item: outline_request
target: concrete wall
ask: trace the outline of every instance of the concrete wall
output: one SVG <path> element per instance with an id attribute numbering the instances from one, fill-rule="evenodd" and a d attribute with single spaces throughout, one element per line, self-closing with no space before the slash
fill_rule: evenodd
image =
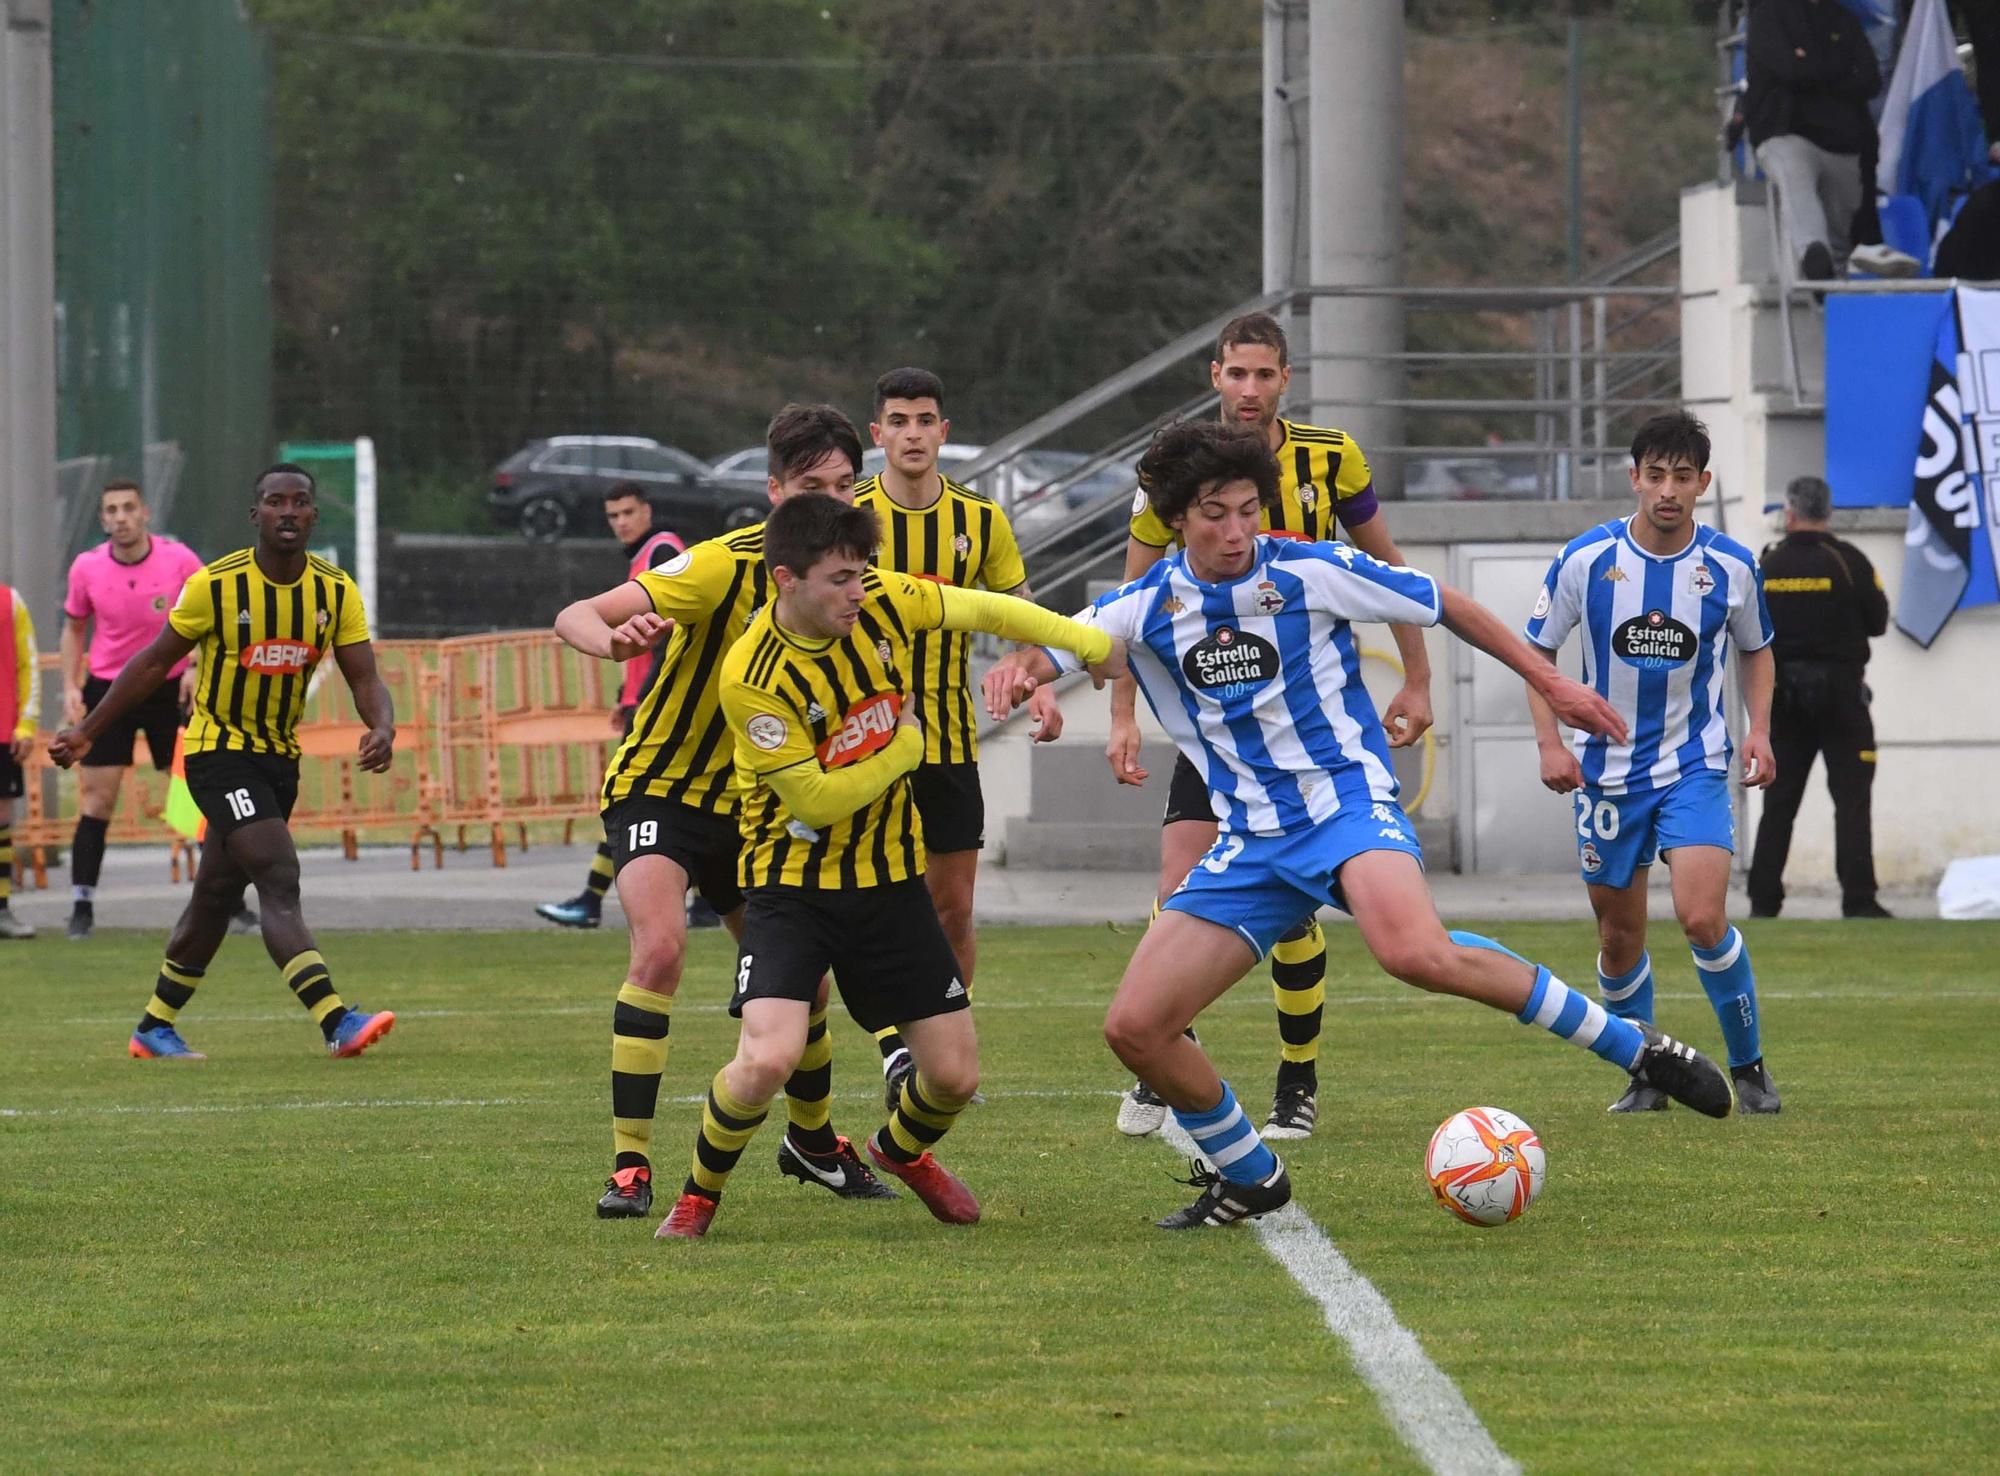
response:
<path id="1" fill-rule="evenodd" d="M 1683 380 L 1687 404 L 1711 426 L 1718 495 L 1704 513 L 1756 550 L 1778 535 L 1778 522 L 1762 510 L 1794 475 L 1824 473 L 1823 351 L 1818 310 L 1807 300 L 1796 305 L 1793 336 L 1804 394 L 1794 396 L 1784 360 L 1784 340 L 1761 190 L 1751 186 L 1703 185 L 1682 196 Z M 2000 788 L 1982 778 L 2000 770 L 2000 606 L 1958 612 L 1928 651 L 1893 630 L 1875 643 L 1870 667 L 1879 760 L 1873 801 L 1877 872 L 1885 886 L 1929 885 L 1956 856 L 2000 853 Z M 1792 890 L 1827 890 L 1833 887 L 1832 814 L 1823 786 L 1816 782 L 1801 810 L 1786 878 Z M 1860 546 L 1880 572 L 1894 608 L 1903 575 L 1906 511 L 1884 509 L 1837 513 L 1834 529 Z M 1748 811 L 1753 827 L 1760 799 L 1753 794 Z"/>

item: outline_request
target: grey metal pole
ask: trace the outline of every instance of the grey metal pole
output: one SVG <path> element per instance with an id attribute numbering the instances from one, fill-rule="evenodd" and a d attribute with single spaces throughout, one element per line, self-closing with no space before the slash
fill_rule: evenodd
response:
<path id="1" fill-rule="evenodd" d="M 1308 61 L 1308 16 L 1306 0 L 1263 0 L 1263 288 L 1268 293 L 1306 285 L 1310 279 L 1309 236 L 1302 191 L 1307 161 L 1305 117 L 1309 108 Z M 1310 315 L 1286 307 L 1277 314 L 1287 333 L 1293 369 L 1291 399 L 1294 404 L 1310 403 Z"/>
<path id="2" fill-rule="evenodd" d="M 1583 267 L 1582 221 L 1583 198 L 1582 169 L 1582 20 L 1572 13 L 1568 27 L 1568 54 L 1566 112 L 1566 171 L 1567 279 L 1573 282 L 1581 278 Z"/>
<path id="3" fill-rule="evenodd" d="M 1404 22 L 1403 7 L 1375 0 L 1312 0 L 1309 44 L 1311 97 L 1309 210 L 1313 285 L 1401 286 L 1403 266 L 1402 198 Z M 1373 463 L 1377 488 L 1389 496 L 1401 495 L 1401 465 L 1373 448 L 1403 443 L 1403 413 L 1385 402 L 1403 398 L 1404 369 L 1398 361 L 1353 356 L 1401 353 L 1405 343 L 1405 304 L 1393 293 L 1361 299 L 1319 296 L 1311 310 L 1315 367 L 1310 419 L 1349 431 Z"/>
<path id="4" fill-rule="evenodd" d="M 5 28 L 0 33 L 0 576 L 22 593 L 44 650 L 55 646 L 63 549 L 57 544 L 54 483 L 55 449 L 54 321 L 53 306 L 51 0 L 5 0 Z"/>

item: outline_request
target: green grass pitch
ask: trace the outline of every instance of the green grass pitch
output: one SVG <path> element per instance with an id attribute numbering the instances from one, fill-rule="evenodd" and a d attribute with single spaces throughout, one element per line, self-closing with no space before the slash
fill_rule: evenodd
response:
<path id="1" fill-rule="evenodd" d="M 599 1223 L 591 1207 L 608 1167 L 608 1020 L 623 966 L 623 936 L 327 934 L 323 948 L 347 999 L 401 1016 L 386 1044 L 355 1062 L 331 1062 L 253 941 L 231 940 L 181 1023 L 206 1063 L 134 1063 L 123 1052 L 159 957 L 157 936 L 107 933 L 81 948 L 54 937 L 0 948 L 8 1036 L 0 1081 L 0 1466 L 10 1470 L 577 1469 L 1110 1472 L 1418 1469 L 1319 1313 L 1249 1230 L 1167 1236 L 1149 1220 L 1186 1199 L 1167 1148 L 1112 1131 L 1120 1072 L 1099 1037 L 1103 1007 L 1135 939 L 1107 929 L 994 929 L 983 933 L 978 999 L 988 1104 L 968 1111 L 943 1154 L 983 1198 L 986 1219 L 970 1231 L 936 1225 L 913 1200 L 852 1206 L 777 1177 L 778 1114 L 751 1146 L 706 1242 L 656 1243 L 651 1222 Z M 1623 1078 L 1594 1058 L 1474 1005 L 1419 996 L 1368 963 L 1351 928 L 1334 928 L 1318 1136 L 1286 1151 L 1300 1202 L 1457 1383 L 1500 1447 L 1530 1471 L 1988 1469 L 2000 1450 L 2000 1282 L 1994 1175 L 2000 929 L 1971 923 L 1749 924 L 1781 1118 L 1607 1117 Z M 1427 1135 L 1450 1111 L 1483 1102 L 1523 1114 L 1548 1145 L 1547 1189 L 1521 1223 L 1489 1231 L 1459 1225 L 1430 1202 L 1420 1172 Z M 732 1044 L 724 939 L 694 940 L 655 1143 L 663 1215 L 685 1167 L 700 1093 Z M 1277 1054 L 1269 986 L 1261 969 L 1204 1017 L 1204 1037 L 1252 1111 L 1267 1103 Z M 858 1139 L 881 1119 L 876 1050 L 835 1011 L 835 1126 Z M 1654 937 L 1662 1026 L 1719 1054 L 1718 1032 L 1677 936 Z M 1587 986 L 1595 945 L 1582 924 L 1495 924 L 1490 931 Z"/>

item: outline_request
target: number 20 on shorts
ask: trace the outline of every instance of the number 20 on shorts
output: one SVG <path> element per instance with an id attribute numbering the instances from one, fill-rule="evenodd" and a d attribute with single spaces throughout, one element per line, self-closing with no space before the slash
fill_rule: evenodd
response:
<path id="1" fill-rule="evenodd" d="M 1621 824 L 1620 812 L 1613 801 L 1603 798 L 1593 801 L 1585 791 L 1579 789 L 1576 794 L 1578 836 L 1585 839 L 1595 838 L 1609 841 L 1617 838 Z"/>

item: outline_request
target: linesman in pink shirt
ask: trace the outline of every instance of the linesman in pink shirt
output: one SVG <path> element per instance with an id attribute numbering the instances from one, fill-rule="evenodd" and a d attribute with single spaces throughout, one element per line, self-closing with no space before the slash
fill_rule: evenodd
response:
<path id="1" fill-rule="evenodd" d="M 184 543 L 150 531 L 150 512 L 137 482 L 114 479 L 100 493 L 100 521 L 108 540 L 78 556 L 70 567 L 60 643 L 65 727 L 77 724 L 98 703 L 128 661 L 151 642 L 163 626 L 187 579 L 202 568 L 202 560 Z M 126 771 L 134 764 L 134 737 L 143 732 L 154 768 L 163 773 L 170 769 L 177 735 L 189 703 L 194 675 L 191 664 L 183 659 L 154 693 L 98 739 L 79 766 L 80 810 L 70 857 L 74 904 L 66 935 L 72 940 L 88 939 L 94 926 L 94 900 L 105 850 L 107 831 Z"/>

